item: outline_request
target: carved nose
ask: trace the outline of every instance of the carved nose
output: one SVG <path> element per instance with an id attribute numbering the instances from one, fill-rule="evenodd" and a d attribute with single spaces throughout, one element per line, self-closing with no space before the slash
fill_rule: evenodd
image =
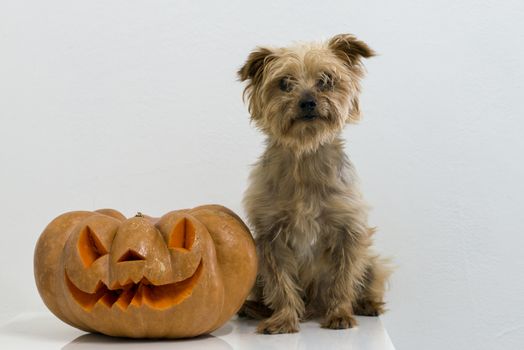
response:
<path id="1" fill-rule="evenodd" d="M 306 96 L 305 98 L 301 99 L 299 104 L 300 108 L 304 111 L 308 111 L 309 112 L 314 110 L 316 106 L 316 102 L 314 98 L 311 96 Z"/>

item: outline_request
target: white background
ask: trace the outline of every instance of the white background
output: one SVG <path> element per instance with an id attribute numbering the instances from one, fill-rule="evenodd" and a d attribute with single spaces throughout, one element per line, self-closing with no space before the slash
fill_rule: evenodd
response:
<path id="1" fill-rule="evenodd" d="M 307 3 L 303 1 L 39 1 L 1 0 L 0 5 L 0 154 L 1 270 L 0 312 L 7 314 L 44 308 L 34 285 L 32 273 L 32 250 L 40 232 L 53 217 L 70 210 L 112 207 L 132 216 L 137 210 L 156 216 L 173 209 L 220 202 L 243 215 L 241 200 L 250 166 L 262 151 L 262 136 L 250 126 L 235 73 L 251 49 L 258 44 L 284 45 L 295 40 L 319 40 L 341 32 L 353 32 L 381 54 L 366 63 L 368 71 L 362 98 L 363 122 L 346 130 L 347 151 L 359 170 L 366 198 L 373 207 L 371 223 L 378 226 L 376 250 L 393 257 L 397 267 L 388 294 L 390 311 L 383 318 L 397 349 L 524 349 L 524 185 L 524 1 L 327 1 Z"/>

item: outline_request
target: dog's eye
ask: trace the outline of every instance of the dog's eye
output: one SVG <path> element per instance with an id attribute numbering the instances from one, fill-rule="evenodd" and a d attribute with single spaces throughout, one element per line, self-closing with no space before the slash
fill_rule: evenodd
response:
<path id="1" fill-rule="evenodd" d="M 334 79 L 331 74 L 325 73 L 323 73 L 321 77 L 317 82 L 316 87 L 321 91 L 332 90 L 335 84 Z"/>
<path id="2" fill-rule="evenodd" d="M 292 83 L 289 77 L 285 77 L 281 79 L 280 78 L 279 85 L 280 90 L 286 92 L 290 92 L 293 88 L 293 87 Z"/>

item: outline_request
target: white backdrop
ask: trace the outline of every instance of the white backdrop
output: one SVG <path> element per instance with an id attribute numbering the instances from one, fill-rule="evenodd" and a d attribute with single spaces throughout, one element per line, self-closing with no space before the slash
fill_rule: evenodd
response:
<path id="1" fill-rule="evenodd" d="M 369 61 L 362 99 L 363 123 L 346 129 L 347 149 L 359 170 L 367 200 L 373 205 L 371 223 L 378 226 L 377 250 L 394 258 L 398 268 L 392 279 L 388 297 L 390 310 L 383 318 L 397 349 L 524 349 L 523 159 L 524 143 L 524 1 L 325 1 L 321 2 L 287 1 L 35 1 L 1 0 L 0 7 L 0 211 L 2 215 L 0 312 L 11 313 L 44 308 L 33 283 L 32 257 L 35 241 L 46 224 L 59 213 L 76 209 L 117 208 L 132 216 L 137 210 L 156 216 L 173 209 L 207 203 L 222 203 L 243 215 L 240 203 L 251 162 L 262 152 L 262 138 L 250 125 L 235 73 L 255 44 L 284 45 L 294 40 L 322 39 L 341 32 L 353 32 L 381 54 Z"/>

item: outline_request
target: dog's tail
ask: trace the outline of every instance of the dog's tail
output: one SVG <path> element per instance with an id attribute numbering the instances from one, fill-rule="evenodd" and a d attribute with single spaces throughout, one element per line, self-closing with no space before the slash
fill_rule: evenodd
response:
<path id="1" fill-rule="evenodd" d="M 245 317 L 259 320 L 267 318 L 271 316 L 274 311 L 259 301 L 250 300 L 246 300 L 241 308 L 238 312 L 239 317 Z"/>

